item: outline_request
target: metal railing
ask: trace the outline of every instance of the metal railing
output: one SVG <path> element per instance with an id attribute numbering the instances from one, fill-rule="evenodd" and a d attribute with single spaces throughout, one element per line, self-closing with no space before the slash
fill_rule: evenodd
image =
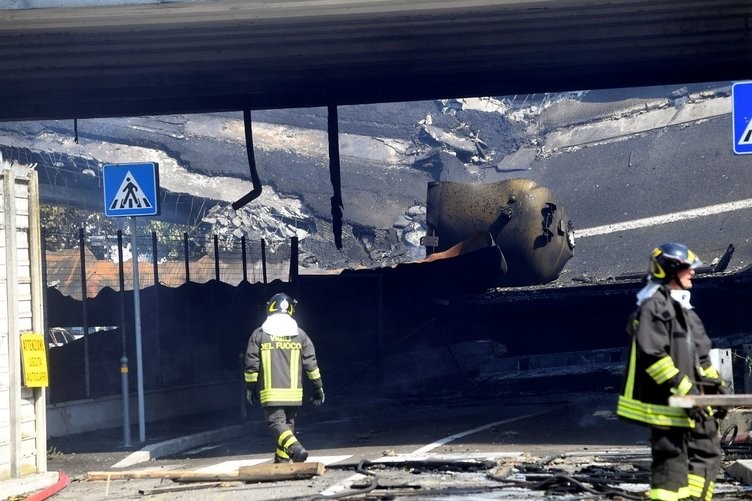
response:
<path id="1" fill-rule="evenodd" d="M 271 248 L 262 240 L 250 242 L 244 237 L 231 241 L 220 241 L 216 235 L 208 237 L 184 234 L 181 239 L 160 237 L 153 233 L 136 236 L 136 246 L 139 254 L 138 279 L 141 287 L 159 284 L 171 287 L 177 287 L 188 282 L 205 283 L 211 280 L 237 285 L 244 281 L 251 283 L 267 283 L 276 279 L 288 281 L 298 272 L 292 267 L 297 261 L 291 254 L 297 247 L 296 237 L 287 243 Z M 118 290 L 122 284 L 125 290 L 133 290 L 131 236 L 124 240 L 120 231 L 115 235 L 89 235 L 81 228 L 77 237 L 54 235 L 44 232 L 43 239 L 54 238 L 57 250 L 44 250 L 46 286 L 57 288 L 62 294 L 78 299 L 95 296 L 106 287 Z"/>

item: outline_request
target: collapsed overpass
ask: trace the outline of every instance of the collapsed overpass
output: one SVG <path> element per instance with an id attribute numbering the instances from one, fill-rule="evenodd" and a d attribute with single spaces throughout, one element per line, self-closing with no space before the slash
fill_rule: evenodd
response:
<path id="1" fill-rule="evenodd" d="M 744 0 L 566 0 L 425 0 L 406 3 L 399 0 L 315 0 L 304 2 L 249 2 L 236 0 L 99 7 L 25 9 L 0 11 L 0 100 L 1 121 L 87 118 L 322 106 L 589 89 L 746 79 L 752 77 L 752 4 Z"/>

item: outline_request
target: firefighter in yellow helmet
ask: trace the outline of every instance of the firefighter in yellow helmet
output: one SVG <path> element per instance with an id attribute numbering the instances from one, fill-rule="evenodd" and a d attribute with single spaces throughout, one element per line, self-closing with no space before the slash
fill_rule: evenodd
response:
<path id="1" fill-rule="evenodd" d="M 325 399 L 321 376 L 317 362 L 314 344 L 303 329 L 299 327 L 293 316 L 296 302 L 283 292 L 271 297 L 267 305 L 267 319 L 250 335 L 245 356 L 244 378 L 246 385 L 246 398 L 249 404 L 260 403 L 263 409 L 267 425 L 276 443 L 274 463 L 304 462 L 309 454 L 294 434 L 295 418 L 303 398 L 303 371 L 314 386 L 313 405 L 322 405 Z"/>
<path id="2" fill-rule="evenodd" d="M 649 427 L 652 459 L 649 499 L 669 501 L 688 499 L 712 500 L 715 485 L 714 481 L 720 470 L 722 454 L 718 422 L 725 414 L 725 409 L 698 408 L 686 409 L 670 407 L 667 401 L 671 395 L 726 393 L 725 387 L 709 356 L 711 342 L 700 319 L 689 300 L 695 269 L 703 263 L 685 244 L 668 243 L 655 248 L 651 255 L 647 285 L 637 293 L 637 308 L 630 317 L 627 328 L 631 343 L 622 392 L 618 399 L 617 414 L 620 418 Z"/>

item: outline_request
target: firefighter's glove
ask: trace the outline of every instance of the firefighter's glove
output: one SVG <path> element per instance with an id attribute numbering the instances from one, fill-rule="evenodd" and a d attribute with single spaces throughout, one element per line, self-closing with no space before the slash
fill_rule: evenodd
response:
<path id="1" fill-rule="evenodd" d="M 323 388 L 317 388 L 315 391 L 314 395 L 312 396 L 311 401 L 314 406 L 319 406 L 323 404 L 325 400 L 325 394 Z"/>
<path id="2" fill-rule="evenodd" d="M 708 390 L 704 393 L 711 394 L 726 395 L 731 393 L 731 389 L 724 382 L 716 368 L 712 365 L 704 369 L 701 369 L 701 381 L 704 387 Z"/>
<path id="3" fill-rule="evenodd" d="M 699 380 L 699 384 L 702 389 L 704 394 L 727 394 L 728 392 L 723 381 L 720 377 L 713 377 L 701 376 Z"/>
<path id="4" fill-rule="evenodd" d="M 716 394 L 721 395 L 726 395 L 731 394 L 731 392 L 730 388 L 726 385 L 724 381 L 720 379 L 719 379 L 715 381 L 714 380 Z"/>
<path id="5" fill-rule="evenodd" d="M 688 376 L 681 374 L 678 374 L 670 381 L 671 385 L 671 394 L 681 396 L 693 394 L 698 394 L 699 392 L 697 388 L 691 381 Z"/>
<path id="6" fill-rule="evenodd" d="M 718 420 L 723 420 L 726 416 L 728 412 L 728 409 L 724 407 L 716 407 L 718 408 L 713 408 L 713 417 Z"/>
<path id="7" fill-rule="evenodd" d="M 709 407 L 693 407 L 688 410 L 688 414 L 689 418 L 697 422 L 706 420 L 710 417 L 712 412 Z"/>
<path id="8" fill-rule="evenodd" d="M 254 404 L 259 402 L 259 397 L 256 391 L 256 385 L 252 384 L 246 384 L 246 400 L 249 405 L 253 406 Z"/>

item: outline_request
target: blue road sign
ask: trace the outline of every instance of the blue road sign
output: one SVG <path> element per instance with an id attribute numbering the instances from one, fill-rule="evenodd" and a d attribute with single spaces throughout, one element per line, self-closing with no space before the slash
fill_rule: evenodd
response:
<path id="1" fill-rule="evenodd" d="M 733 150 L 735 154 L 752 154 L 752 81 L 746 81 L 744 82 L 737 82 L 732 85 L 732 112 L 733 134 Z"/>
<path id="2" fill-rule="evenodd" d="M 125 164 L 109 164 L 103 166 L 103 183 L 105 215 L 109 217 L 136 216 L 151 216 L 159 214 L 158 199 L 159 190 L 158 169 L 158 163 L 127 163 Z"/>

